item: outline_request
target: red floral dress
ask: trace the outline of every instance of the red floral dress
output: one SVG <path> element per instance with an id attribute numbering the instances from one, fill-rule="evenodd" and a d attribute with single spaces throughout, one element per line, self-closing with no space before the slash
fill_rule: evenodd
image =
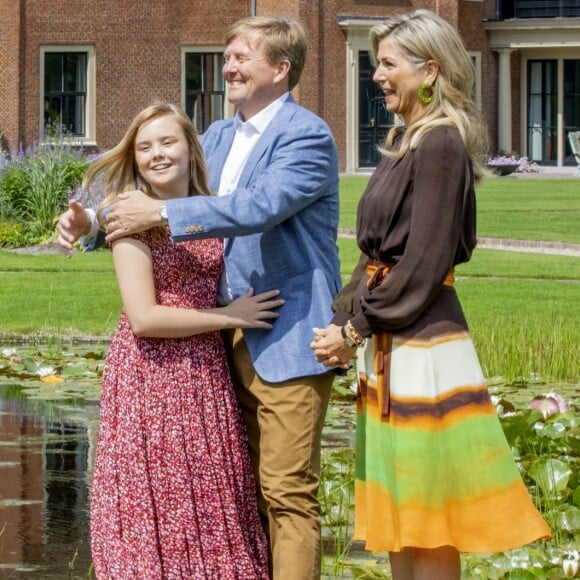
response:
<path id="1" fill-rule="evenodd" d="M 242 416 L 236 400 L 219 331 L 181 339 L 136 338 L 123 311 L 108 353 L 102 384 L 100 426 L 91 502 L 91 541 L 95 572 L 98 579 L 255 579 L 268 578 L 267 544 L 257 511 L 256 491 Z M 150 246 L 153 258 L 155 285 L 158 303 L 170 306 L 205 309 L 215 306 L 218 281 L 223 268 L 223 247 L 219 240 L 212 239 L 173 245 L 169 237 L 147 233 L 137 237 Z"/>

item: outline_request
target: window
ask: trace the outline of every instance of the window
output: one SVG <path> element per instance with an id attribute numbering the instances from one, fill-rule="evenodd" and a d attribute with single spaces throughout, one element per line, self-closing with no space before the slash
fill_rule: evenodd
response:
<path id="1" fill-rule="evenodd" d="M 497 0 L 497 8 L 496 10 L 498 19 L 525 18 L 549 18 L 576 17 L 580 16 L 580 0 Z"/>
<path id="2" fill-rule="evenodd" d="M 564 99 L 564 129 L 566 134 L 565 145 L 565 162 L 575 163 L 573 153 L 568 138 L 568 133 L 580 131 L 580 59 L 565 59 L 563 65 L 563 79 L 564 85 L 563 89 Z"/>
<path id="3" fill-rule="evenodd" d="M 41 51 L 41 74 L 42 126 L 46 129 L 51 126 L 58 125 L 69 135 L 86 139 L 94 135 L 91 110 L 93 105 L 89 89 L 93 86 L 92 80 L 94 76 L 92 72 L 94 64 L 94 50 L 90 47 L 43 47 Z"/>
<path id="4" fill-rule="evenodd" d="M 223 58 L 223 52 L 216 50 L 201 51 L 196 48 L 196 52 L 185 50 L 183 59 L 184 77 L 184 109 L 192 120 L 198 132 L 203 133 L 214 120 L 224 119 L 225 105 L 225 84 L 222 76 Z"/>
<path id="5" fill-rule="evenodd" d="M 558 93 L 557 60 L 528 60 L 528 135 L 527 139 L 528 145 L 528 156 L 532 161 L 554 162 L 557 158 L 557 116 L 558 112 L 557 97 Z"/>

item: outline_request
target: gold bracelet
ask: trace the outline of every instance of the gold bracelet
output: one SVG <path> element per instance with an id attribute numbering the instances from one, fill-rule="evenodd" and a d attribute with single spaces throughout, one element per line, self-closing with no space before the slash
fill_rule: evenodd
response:
<path id="1" fill-rule="evenodd" d="M 367 340 L 359 334 L 356 330 L 352 324 L 350 320 L 344 325 L 344 337 L 345 341 L 348 346 L 355 346 L 359 348 L 364 346 Z"/>

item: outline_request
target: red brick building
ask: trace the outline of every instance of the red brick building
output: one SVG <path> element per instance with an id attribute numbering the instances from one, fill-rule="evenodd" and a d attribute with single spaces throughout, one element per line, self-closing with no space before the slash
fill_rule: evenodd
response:
<path id="1" fill-rule="evenodd" d="M 438 13 L 458 28 L 473 59 L 477 80 L 475 96 L 488 120 L 493 151 L 514 151 L 546 165 L 573 164 L 567 134 L 580 128 L 580 0 L 227 0 L 122 0 L 94 2 L 87 0 L 0 0 L 0 132 L 4 149 L 34 143 L 46 122 L 58 121 L 87 146 L 105 150 L 118 142 L 132 116 L 156 98 L 181 103 L 202 132 L 211 120 L 232 114 L 221 74 L 224 30 L 235 20 L 251 14 L 290 14 L 303 20 L 309 29 L 309 54 L 302 80 L 294 95 L 299 102 L 326 119 L 338 143 L 342 171 L 353 172 L 376 165 L 376 144 L 394 120 L 384 112 L 381 96 L 370 79 L 372 73 L 368 52 L 368 33 L 373 24 L 397 12 L 426 7 Z"/>

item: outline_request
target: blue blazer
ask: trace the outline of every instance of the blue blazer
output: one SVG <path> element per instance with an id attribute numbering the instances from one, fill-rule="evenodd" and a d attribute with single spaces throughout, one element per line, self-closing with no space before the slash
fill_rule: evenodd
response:
<path id="1" fill-rule="evenodd" d="M 225 238 L 225 266 L 234 297 L 239 297 L 253 287 L 257 293 L 278 288 L 285 302 L 271 330 L 244 329 L 244 336 L 257 373 L 267 382 L 282 382 L 296 377 L 325 373 L 328 369 L 317 362 L 309 345 L 313 338 L 313 327 L 326 327 L 332 316 L 331 301 L 341 287 L 338 253 L 336 242 L 339 213 L 338 180 L 338 161 L 335 143 L 328 126 L 313 113 L 297 105 L 291 95 L 270 123 L 252 151 L 240 178 L 237 189 L 230 195 L 219 197 L 196 196 L 167 201 L 167 210 L 174 242 L 213 237 Z M 223 167 L 234 138 L 233 118 L 213 123 L 202 137 L 202 145 L 207 159 L 211 189 L 218 190 Z"/>

